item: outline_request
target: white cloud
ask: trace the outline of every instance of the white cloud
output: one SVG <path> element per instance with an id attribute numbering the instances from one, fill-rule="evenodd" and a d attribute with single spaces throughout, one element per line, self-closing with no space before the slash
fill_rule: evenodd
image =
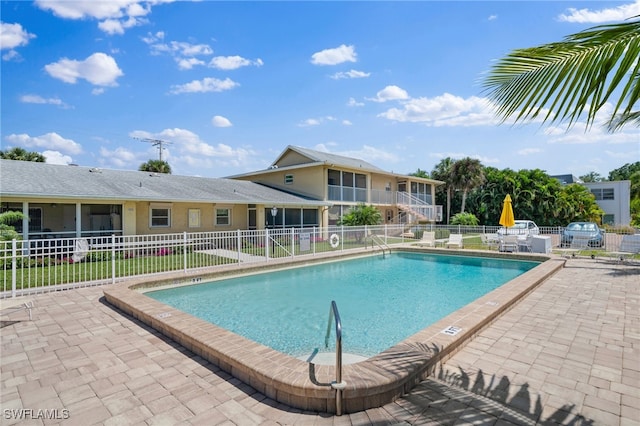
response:
<path id="1" fill-rule="evenodd" d="M 587 124 L 583 121 L 579 121 L 569 128 L 565 125 L 560 124 L 547 126 L 544 130 L 544 134 L 548 137 L 548 143 L 569 144 L 605 144 L 609 145 L 618 144 L 634 144 L 638 150 L 640 147 L 640 130 L 632 126 L 627 126 L 613 133 L 607 132 L 607 122 L 613 111 L 613 105 L 608 101 L 598 110 L 592 126 L 587 129 Z M 585 106 L 588 110 L 589 105 Z M 636 158 L 638 154 L 636 151 Z"/>
<path id="2" fill-rule="evenodd" d="M 15 50 L 10 50 L 8 51 L 2 55 L 2 59 L 5 61 L 19 61 L 21 58 L 20 54 Z"/>
<path id="3" fill-rule="evenodd" d="M 311 63 L 315 65 L 335 65 L 346 62 L 356 62 L 357 54 L 355 53 L 355 49 L 353 45 L 348 46 L 344 44 L 336 48 L 327 49 L 317 52 L 312 55 Z"/>
<path id="4" fill-rule="evenodd" d="M 103 159 L 102 163 L 111 164 L 119 168 L 131 167 L 133 166 L 137 167 L 141 163 L 145 161 L 141 155 L 138 155 L 128 149 L 123 147 L 119 147 L 114 150 L 109 150 L 101 146 L 100 151 L 100 155 Z"/>
<path id="5" fill-rule="evenodd" d="M 519 155 L 523 155 L 526 156 L 528 155 L 535 154 L 543 152 L 544 151 L 538 148 L 524 148 L 517 151 L 518 156 Z"/>
<path id="6" fill-rule="evenodd" d="M 125 29 L 144 24 L 148 22 L 144 17 L 150 13 L 152 5 L 171 1 L 169 0 L 150 1 L 132 0 L 87 1 L 49 0 L 36 0 L 36 5 L 42 9 L 50 11 L 60 18 L 77 20 L 84 19 L 94 19 L 100 21 L 98 25 L 100 29 L 108 34 L 122 34 Z"/>
<path id="7" fill-rule="evenodd" d="M 246 66 L 251 66 L 251 65 L 259 67 L 264 64 L 261 59 L 253 60 L 249 60 L 239 56 L 218 56 L 211 59 L 209 63 L 209 67 L 218 69 L 223 70 L 234 70 Z"/>
<path id="8" fill-rule="evenodd" d="M 322 122 L 318 119 L 312 118 L 305 120 L 299 124 L 297 125 L 300 127 L 305 127 L 316 126 L 320 124 Z"/>
<path id="9" fill-rule="evenodd" d="M 212 118 L 212 123 L 214 127 L 231 127 L 232 123 L 226 118 L 222 116 L 217 115 Z"/>
<path id="10" fill-rule="evenodd" d="M 559 15 L 558 19 L 563 22 L 580 23 L 591 23 L 595 24 L 599 23 L 615 21 L 622 21 L 629 18 L 640 15 L 640 0 L 636 0 L 635 2 L 614 7 L 597 10 L 569 8 L 566 13 Z"/>
<path id="11" fill-rule="evenodd" d="M 378 116 L 394 121 L 423 123 L 429 126 L 461 126 L 494 125 L 500 122 L 494 115 L 489 103 L 486 99 L 473 96 L 466 99 L 446 93 L 434 98 L 421 98 L 411 99 L 403 103 L 403 108 L 391 108 Z"/>
<path id="12" fill-rule="evenodd" d="M 145 19 L 136 18 L 132 17 L 127 18 L 129 19 L 123 20 L 108 19 L 99 23 L 98 26 L 101 30 L 110 35 L 117 34 L 121 35 L 124 34 L 125 30 L 149 22 Z"/>
<path id="13" fill-rule="evenodd" d="M 377 102 L 385 102 L 395 100 L 402 100 L 410 98 L 408 94 L 404 89 L 394 85 L 389 85 L 377 93 L 375 98 L 368 99 Z"/>
<path id="14" fill-rule="evenodd" d="M 498 15 L 497 15 L 493 14 L 495 15 L 490 15 L 488 18 L 489 21 L 497 20 L 498 19 Z"/>
<path id="15" fill-rule="evenodd" d="M 198 135 L 188 130 L 179 128 L 166 129 L 157 134 L 151 135 L 151 137 L 172 141 L 173 147 L 170 166 L 182 167 L 186 170 L 190 170 L 192 175 L 194 169 L 200 168 L 204 169 L 214 167 L 220 169 L 230 167 L 238 167 L 255 162 L 257 157 L 261 157 L 258 153 L 252 150 L 244 148 L 235 148 L 226 144 L 220 143 L 214 145 L 201 140 Z"/>
<path id="16" fill-rule="evenodd" d="M 37 37 L 33 34 L 29 33 L 23 29 L 21 25 L 17 23 L 13 24 L 0 22 L 0 50 L 13 49 L 20 46 L 24 46 L 28 44 L 29 40 Z"/>
<path id="17" fill-rule="evenodd" d="M 58 151 L 45 150 L 42 154 L 45 157 L 46 163 L 50 164 L 67 165 L 72 163 L 73 161 L 72 157 L 63 154 Z"/>
<path id="18" fill-rule="evenodd" d="M 364 106 L 365 104 L 357 101 L 352 97 L 348 99 L 347 106 L 353 107 L 357 107 Z"/>
<path id="19" fill-rule="evenodd" d="M 346 126 L 351 126 L 353 123 L 349 120 L 348 120 L 344 119 L 346 120 L 342 120 L 342 124 Z"/>
<path id="20" fill-rule="evenodd" d="M 183 70 L 187 70 L 191 69 L 195 66 L 201 66 L 205 65 L 205 62 L 196 58 L 176 58 L 176 61 L 178 64 L 179 69 Z"/>
<path id="21" fill-rule="evenodd" d="M 90 83 L 99 86 L 117 86 L 116 79 L 124 74 L 117 64 L 114 58 L 106 54 L 98 52 L 81 61 L 64 58 L 57 62 L 46 65 L 45 68 L 46 72 L 53 77 L 71 84 L 75 84 L 78 79 L 85 79 Z"/>
<path id="22" fill-rule="evenodd" d="M 39 104 L 48 104 L 55 105 L 59 106 L 63 108 L 68 108 L 70 107 L 61 100 L 62 99 L 56 98 L 44 98 L 38 95 L 28 94 L 30 95 L 24 95 L 20 97 L 20 102 L 24 103 Z"/>
<path id="23" fill-rule="evenodd" d="M 163 42 L 165 35 L 162 31 L 154 34 L 150 33 L 141 39 L 150 47 L 151 55 L 160 55 L 165 54 L 173 57 L 180 69 L 186 70 L 191 69 L 195 66 L 205 66 L 207 62 L 197 57 L 209 56 L 214 53 L 213 49 L 207 44 L 195 44 L 186 42 L 172 41 L 167 43 Z"/>
<path id="24" fill-rule="evenodd" d="M 26 134 L 12 134 L 5 137 L 6 140 L 13 144 L 30 148 L 45 148 L 60 151 L 71 154 L 80 154 L 82 151 L 81 145 L 72 140 L 63 138 L 55 132 L 51 132 L 40 136 L 33 137 Z"/>
<path id="25" fill-rule="evenodd" d="M 316 126 L 321 124 L 327 121 L 334 121 L 338 120 L 335 117 L 331 116 L 327 116 L 323 117 L 315 118 L 310 118 L 305 120 L 298 124 L 298 127 L 307 127 Z"/>
<path id="26" fill-rule="evenodd" d="M 181 85 L 173 85 L 170 93 L 174 94 L 187 93 L 221 92 L 232 89 L 239 86 L 239 84 L 228 78 L 221 80 L 214 78 L 205 78 L 201 80 L 194 80 L 188 83 Z"/>
<path id="27" fill-rule="evenodd" d="M 343 79 L 364 78 L 368 77 L 372 74 L 361 71 L 353 70 L 352 68 L 352 70 L 345 72 L 338 72 L 331 76 L 332 79 Z"/>
<path id="28" fill-rule="evenodd" d="M 153 43 L 154 38 L 145 38 L 142 40 L 149 40 L 152 53 L 160 54 L 161 53 L 167 53 L 183 57 L 205 56 L 213 54 L 213 50 L 209 45 L 203 44 L 195 44 L 184 42 L 172 41 L 168 43 Z"/>

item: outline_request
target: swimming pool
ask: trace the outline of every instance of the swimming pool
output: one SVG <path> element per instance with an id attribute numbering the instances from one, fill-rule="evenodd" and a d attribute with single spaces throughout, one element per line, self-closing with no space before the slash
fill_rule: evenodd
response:
<path id="1" fill-rule="evenodd" d="M 351 413 L 381 406 L 398 398 L 426 377 L 437 373 L 437 366 L 486 326 L 563 267 L 567 260 L 555 256 L 536 254 L 509 254 L 468 250 L 427 249 L 402 246 L 402 251 L 461 256 L 539 261 L 538 265 L 380 353 L 360 362 L 343 365 L 342 380 L 347 383 L 338 399 L 338 390 L 332 386 L 337 372 L 335 365 L 311 363 L 283 353 L 148 297 L 144 292 L 169 287 L 181 287 L 200 282 L 290 268 L 306 267 L 336 260 L 372 256 L 380 257 L 379 251 L 375 254 L 365 248 L 317 254 L 301 259 L 282 259 L 264 264 L 251 263 L 228 265 L 194 275 L 177 272 L 153 278 L 147 277 L 114 284 L 103 289 L 106 302 L 185 348 L 185 356 L 201 358 L 208 368 L 219 368 L 271 399 L 298 409 L 320 412 L 337 413 L 337 399 L 342 401 L 343 413 Z M 323 323 L 328 317 L 329 305 L 323 309 Z"/>
<path id="2" fill-rule="evenodd" d="M 297 357 L 309 356 L 315 351 L 324 351 L 324 340 L 331 300 L 336 300 L 342 320 L 343 350 L 348 353 L 369 357 L 381 352 L 499 286 L 536 266 L 538 262 L 403 252 L 397 252 L 385 257 L 376 256 L 253 275 L 183 287 L 147 292 L 149 297 L 284 353 Z"/>

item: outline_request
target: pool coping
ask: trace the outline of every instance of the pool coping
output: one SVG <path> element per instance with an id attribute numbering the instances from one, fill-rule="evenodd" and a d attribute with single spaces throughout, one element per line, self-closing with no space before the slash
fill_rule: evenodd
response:
<path id="1" fill-rule="evenodd" d="M 279 352 L 145 296 L 140 290 L 170 285 L 175 286 L 190 285 L 209 280 L 291 267 L 372 255 L 372 250 L 351 250 L 297 260 L 288 259 L 266 263 L 227 266 L 220 270 L 188 275 L 182 273 L 151 279 L 147 277 L 112 285 L 102 290 L 107 302 L 144 323 L 274 400 L 302 410 L 336 413 L 336 390 L 330 385 L 335 379 L 335 367 L 331 365 L 315 365 Z M 465 343 L 540 284 L 564 266 L 566 259 L 546 255 L 499 253 L 482 251 L 423 248 L 404 246 L 392 250 L 539 261 L 539 265 L 390 348 L 362 362 L 342 366 L 342 378 L 346 385 L 342 393 L 342 409 L 346 414 L 381 406 L 395 400 L 435 371 L 437 364 L 445 361 Z"/>

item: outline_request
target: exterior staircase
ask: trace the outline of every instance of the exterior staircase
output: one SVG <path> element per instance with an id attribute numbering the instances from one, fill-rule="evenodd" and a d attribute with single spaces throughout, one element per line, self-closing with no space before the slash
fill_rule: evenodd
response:
<path id="1" fill-rule="evenodd" d="M 442 220 L 442 210 L 441 206 L 436 206 L 429 204 L 422 200 L 406 192 L 397 192 L 396 206 L 412 218 L 409 222 L 416 223 L 422 221 L 432 222 Z"/>

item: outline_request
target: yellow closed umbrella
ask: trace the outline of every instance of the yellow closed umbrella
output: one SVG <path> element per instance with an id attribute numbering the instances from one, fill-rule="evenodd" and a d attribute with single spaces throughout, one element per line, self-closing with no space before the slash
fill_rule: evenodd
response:
<path id="1" fill-rule="evenodd" d="M 499 224 L 508 228 L 514 226 L 515 222 L 511 198 L 508 193 L 505 198 L 503 203 L 503 207 L 500 219 Z"/>

